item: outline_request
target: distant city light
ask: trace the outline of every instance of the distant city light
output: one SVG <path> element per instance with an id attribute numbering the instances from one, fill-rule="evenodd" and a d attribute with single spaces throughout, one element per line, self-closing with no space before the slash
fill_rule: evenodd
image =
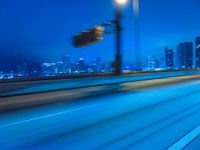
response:
<path id="1" fill-rule="evenodd" d="M 87 62 L 89 61 L 83 57 L 80 57 L 74 61 L 71 61 L 70 55 L 64 55 L 60 61 L 56 62 L 45 62 L 41 63 L 41 68 L 34 67 L 30 69 L 27 63 L 24 63 L 20 65 L 14 66 L 17 68 L 10 71 L 0 70 L 0 79 L 2 80 L 6 79 L 21 78 L 35 77 L 40 76 L 44 77 L 53 76 L 76 74 L 89 74 L 98 73 L 96 74 L 105 73 L 109 73 L 113 72 L 112 62 L 104 62 L 101 57 L 96 57 L 96 59 L 91 62 Z M 166 46 L 164 49 L 165 53 L 164 52 L 164 57 L 153 56 L 149 56 L 141 62 L 141 71 L 151 71 L 174 70 L 179 70 L 197 68 L 195 69 L 200 69 L 200 37 L 196 39 L 195 47 L 196 49 L 196 58 L 193 57 L 193 49 L 194 47 L 193 42 L 180 42 L 177 48 L 176 53 L 174 49 L 171 49 Z M 137 64 L 125 64 L 122 68 L 122 72 L 131 72 L 137 70 Z M 193 63 L 194 59 L 196 59 L 196 67 Z M 177 57 L 175 57 L 175 53 L 177 55 Z"/>

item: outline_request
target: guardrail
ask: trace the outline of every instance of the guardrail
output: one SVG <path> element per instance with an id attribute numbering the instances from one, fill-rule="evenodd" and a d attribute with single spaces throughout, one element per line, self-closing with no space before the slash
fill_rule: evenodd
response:
<path id="1" fill-rule="evenodd" d="M 99 86 L 117 84 L 129 82 L 132 82 L 146 80 L 159 79 L 172 77 L 183 76 L 194 75 L 198 75 L 200 74 L 200 70 L 191 70 L 189 71 L 177 71 L 157 72 L 139 73 L 139 72 L 132 74 L 134 73 L 126 73 L 119 76 L 108 75 L 100 76 L 99 75 L 90 77 L 86 76 L 84 78 L 80 78 L 80 76 L 75 78 L 59 78 L 63 80 L 59 80 L 56 79 L 52 80 L 34 80 L 19 82 L 20 81 L 15 82 L 11 82 L 1 83 L 0 86 L 0 97 L 14 96 L 19 95 L 30 94 L 48 92 L 53 91 L 64 90 L 82 88 L 86 88 L 88 87 Z"/>
<path id="2" fill-rule="evenodd" d="M 0 79 L 0 84 L 3 83 L 7 83 L 22 82 L 39 81 L 55 80 L 72 79 L 88 78 L 97 77 L 103 77 L 116 76 L 120 76 L 113 73 L 101 73 L 91 74 L 88 73 L 84 74 L 70 74 L 60 75 L 44 77 L 43 76 L 31 77 L 21 78 L 5 79 Z M 186 70 L 175 70 L 159 71 L 137 71 L 131 72 L 121 73 L 121 75 L 129 75 L 146 74 L 161 73 L 174 72 L 178 72 L 195 71 L 200 71 L 200 70 L 194 69 L 190 69 Z"/>

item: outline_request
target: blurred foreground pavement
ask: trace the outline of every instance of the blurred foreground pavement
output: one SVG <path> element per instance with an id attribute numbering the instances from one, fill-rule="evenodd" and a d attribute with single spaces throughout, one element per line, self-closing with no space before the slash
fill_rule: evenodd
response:
<path id="1" fill-rule="evenodd" d="M 17 149 L 36 149 L 40 150 L 55 149 L 85 150 L 92 149 L 129 149 L 144 150 L 149 149 L 156 150 L 171 149 L 169 150 L 189 149 L 200 150 L 200 75 L 193 75 L 189 76 L 175 77 L 167 78 L 114 84 L 67 90 L 52 91 L 41 93 L 35 93 L 23 95 L 19 95 L 4 97 L 0 98 L 0 150 L 6 149 L 10 150 Z"/>

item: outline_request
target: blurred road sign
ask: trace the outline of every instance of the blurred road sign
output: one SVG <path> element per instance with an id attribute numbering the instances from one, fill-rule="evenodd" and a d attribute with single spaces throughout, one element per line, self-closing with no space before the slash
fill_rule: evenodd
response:
<path id="1" fill-rule="evenodd" d="M 104 31 L 104 27 L 100 26 L 97 26 L 93 28 L 84 32 L 81 32 L 81 33 L 74 36 L 73 41 L 73 45 L 76 47 L 80 47 L 95 43 L 100 41 L 103 40 Z"/>

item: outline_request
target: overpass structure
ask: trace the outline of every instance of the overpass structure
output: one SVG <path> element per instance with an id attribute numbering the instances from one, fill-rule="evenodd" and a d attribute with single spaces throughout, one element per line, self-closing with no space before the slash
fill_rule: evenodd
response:
<path id="1" fill-rule="evenodd" d="M 175 150 L 195 150 L 200 148 L 200 75 L 197 69 L 192 71 L 170 72 L 151 73 L 128 75 L 85 78 L 34 81 L 12 82 L 0 82 L 0 149 L 68 149 L 72 150 L 87 149 L 130 149 L 143 150 L 147 149 L 160 150 L 164 149 Z"/>

